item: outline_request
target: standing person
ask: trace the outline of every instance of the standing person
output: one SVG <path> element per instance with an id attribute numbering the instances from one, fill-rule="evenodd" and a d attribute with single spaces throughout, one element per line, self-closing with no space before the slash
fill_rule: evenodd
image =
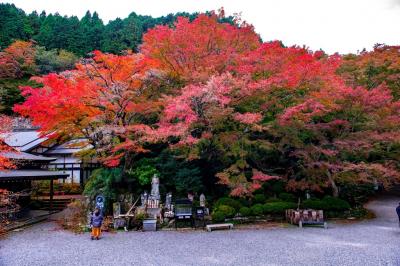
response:
<path id="1" fill-rule="evenodd" d="M 399 204 L 396 209 L 397 214 L 399 219 L 399 228 L 400 226 L 400 201 Z"/>
<path id="2" fill-rule="evenodd" d="M 91 237 L 92 240 L 97 239 L 95 240 L 99 240 L 101 233 L 101 228 L 103 220 L 103 217 L 101 213 L 99 208 L 96 208 L 93 214 L 92 213 L 90 224 L 92 228 Z"/>

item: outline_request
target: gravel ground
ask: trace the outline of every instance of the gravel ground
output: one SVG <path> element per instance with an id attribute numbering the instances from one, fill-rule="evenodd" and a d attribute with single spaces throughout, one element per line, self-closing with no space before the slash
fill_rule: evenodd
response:
<path id="1" fill-rule="evenodd" d="M 295 227 L 253 230 L 216 231 L 211 233 L 199 231 L 186 231 L 136 232 L 105 234 L 100 241 L 91 241 L 88 234 L 77 235 L 58 229 L 54 223 L 44 223 L 36 225 L 21 232 L 13 233 L 5 239 L 0 241 L 0 265 L 106 265 L 268 265 L 400 265 L 400 232 L 395 211 L 399 199 L 393 198 L 384 198 L 370 203 L 369 208 L 375 211 L 378 219 L 347 225 L 331 224 L 328 230 L 317 228 L 306 228 L 300 229 Z"/>

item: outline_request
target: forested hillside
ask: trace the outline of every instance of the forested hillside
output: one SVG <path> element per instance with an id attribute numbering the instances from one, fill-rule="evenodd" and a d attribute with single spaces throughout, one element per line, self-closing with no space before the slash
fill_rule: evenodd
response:
<path id="1" fill-rule="evenodd" d="M 57 14 L 46 14 L 44 11 L 39 14 L 35 11 L 28 15 L 21 9 L 12 4 L 0 4 L 0 48 L 3 49 L 9 45 L 15 40 L 32 40 L 36 41 L 38 45 L 46 47 L 48 49 L 63 49 L 74 53 L 79 56 L 83 56 L 94 50 L 100 50 L 104 52 L 117 53 L 129 49 L 136 50 L 142 39 L 142 35 L 149 29 L 161 24 L 172 24 L 178 16 L 182 16 L 189 17 L 192 21 L 198 14 L 181 13 L 171 14 L 156 18 L 149 16 L 138 15 L 133 12 L 126 18 L 122 19 L 118 18 L 106 24 L 101 20 L 96 12 L 92 14 L 88 11 L 84 17 L 80 19 L 75 16 L 68 17 Z M 232 17 L 223 18 L 224 21 L 232 22 Z"/>

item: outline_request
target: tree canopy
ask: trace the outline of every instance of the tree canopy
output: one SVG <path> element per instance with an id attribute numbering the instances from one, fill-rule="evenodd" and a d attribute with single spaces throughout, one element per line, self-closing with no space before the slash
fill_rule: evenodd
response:
<path id="1" fill-rule="evenodd" d="M 118 55 L 95 51 L 87 58 L 81 60 L 74 69 L 58 73 L 52 73 L 33 79 L 43 87 L 26 86 L 21 88 L 26 101 L 13 109 L 20 114 L 28 117 L 45 132 L 61 138 L 86 137 L 93 146 L 96 156 L 108 167 L 122 169 L 122 177 L 134 176 L 143 184 L 150 173 L 168 171 L 168 160 L 154 159 L 159 154 L 172 154 L 177 161 L 171 162 L 176 165 L 185 165 L 186 170 L 180 172 L 181 184 L 191 185 L 200 190 L 202 186 L 197 177 L 201 176 L 204 183 L 228 187 L 232 196 L 249 196 L 271 180 L 285 180 L 288 190 L 331 190 L 334 196 L 338 196 L 338 186 L 343 183 L 360 184 L 382 184 L 387 186 L 399 180 L 400 128 L 400 105 L 394 85 L 381 81 L 369 86 L 351 78 L 357 71 L 364 72 L 363 53 L 355 62 L 355 67 L 345 66 L 354 63 L 339 55 L 328 55 L 321 51 L 313 52 L 304 47 L 286 47 L 277 41 L 263 43 L 250 25 L 238 22 L 234 24 L 223 22 L 223 13 L 198 14 L 193 20 L 183 17 L 168 26 L 158 26 L 144 34 L 139 50 Z M 371 52 L 375 64 L 387 64 L 385 59 L 376 58 Z M 194 167 L 186 166 L 180 159 L 185 160 Z"/>

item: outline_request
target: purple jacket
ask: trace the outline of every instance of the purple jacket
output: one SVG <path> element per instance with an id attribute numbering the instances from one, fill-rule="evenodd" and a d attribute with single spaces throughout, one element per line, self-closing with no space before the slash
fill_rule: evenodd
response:
<path id="1" fill-rule="evenodd" d="M 397 214 L 399 217 L 400 220 L 400 204 L 396 209 Z"/>
<path id="2" fill-rule="evenodd" d="M 98 215 L 97 215 L 93 213 L 91 217 L 91 222 L 90 224 L 94 227 L 101 227 L 103 221 L 103 217 L 100 212 Z"/>

